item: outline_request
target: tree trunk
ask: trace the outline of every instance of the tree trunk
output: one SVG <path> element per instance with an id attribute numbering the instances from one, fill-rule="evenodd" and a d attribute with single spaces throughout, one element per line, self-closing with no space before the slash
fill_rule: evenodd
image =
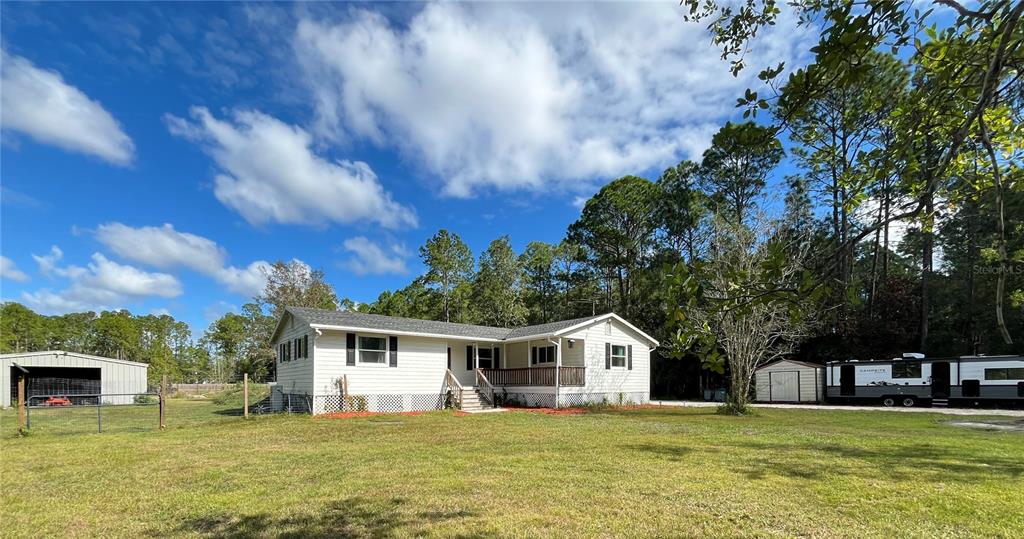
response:
<path id="1" fill-rule="evenodd" d="M 874 309 L 877 287 L 877 270 L 880 252 L 880 236 L 881 232 L 880 227 L 874 231 L 873 251 L 870 274 L 870 285 L 868 307 L 869 319 L 874 319 Z M 881 222 L 882 216 L 882 205 L 880 201 L 879 203 L 877 219 Z"/>
<path id="2" fill-rule="evenodd" d="M 933 251 L 934 205 L 932 196 L 928 195 L 925 208 L 925 215 L 922 228 L 923 236 L 923 242 L 921 266 L 921 281 L 920 330 L 919 352 L 924 353 L 927 348 L 929 329 L 930 296 L 929 292 L 930 284 L 930 278 L 933 268 Z"/>

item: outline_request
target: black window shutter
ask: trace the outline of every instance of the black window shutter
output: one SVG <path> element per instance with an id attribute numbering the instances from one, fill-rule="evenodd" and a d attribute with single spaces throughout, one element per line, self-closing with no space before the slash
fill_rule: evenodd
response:
<path id="1" fill-rule="evenodd" d="M 532 347 L 531 352 L 531 364 L 536 364 L 538 360 L 538 348 L 536 347 Z"/>
<path id="2" fill-rule="evenodd" d="M 297 359 L 301 358 L 301 353 L 300 340 L 297 338 L 293 339 L 294 358 Z"/>
<path id="3" fill-rule="evenodd" d="M 633 346 L 628 344 L 627 349 L 627 366 L 628 370 L 632 370 L 633 366 Z"/>
<path id="4" fill-rule="evenodd" d="M 500 368 L 500 348 L 495 347 L 492 354 L 493 362 L 492 366 L 496 369 Z"/>
<path id="5" fill-rule="evenodd" d="M 611 343 L 606 343 L 606 369 L 610 369 L 611 367 Z"/>
<path id="6" fill-rule="evenodd" d="M 398 338 L 397 336 L 389 336 L 389 367 L 397 367 Z"/>
<path id="7" fill-rule="evenodd" d="M 308 344 L 308 334 L 303 336 L 303 355 L 304 359 L 309 357 Z"/>
<path id="8" fill-rule="evenodd" d="M 473 346 L 466 346 L 466 350 L 467 368 L 466 366 L 467 371 L 472 371 L 474 367 L 473 352 Z"/>
<path id="9" fill-rule="evenodd" d="M 447 367 L 450 371 L 452 365 L 451 364 L 452 352 L 451 347 L 447 347 Z"/>
<path id="10" fill-rule="evenodd" d="M 346 365 L 354 366 L 356 362 L 355 359 L 356 349 L 356 334 L 352 333 L 346 333 Z"/>

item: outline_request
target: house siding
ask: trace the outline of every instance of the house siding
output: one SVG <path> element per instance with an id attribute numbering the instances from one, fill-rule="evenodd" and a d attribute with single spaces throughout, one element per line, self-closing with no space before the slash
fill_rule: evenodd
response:
<path id="1" fill-rule="evenodd" d="M 643 403 L 649 401 L 650 387 L 650 354 L 648 342 L 625 325 L 617 320 L 610 320 L 610 325 L 605 321 L 599 321 L 565 336 L 564 340 L 571 338 L 582 341 L 586 371 L 586 387 L 560 387 L 560 405 L 606 401 L 615 404 L 620 402 Z M 605 349 L 606 343 L 629 346 L 633 349 L 633 368 L 623 367 L 605 368 Z M 573 396 L 573 394 L 587 395 L 586 400 L 582 397 Z M 566 347 L 562 351 L 573 352 Z"/>
<path id="2" fill-rule="evenodd" d="M 272 387 L 272 405 L 276 409 L 280 409 L 284 399 L 283 395 L 303 396 L 309 398 L 314 394 L 313 382 L 314 367 L 316 359 L 315 334 L 308 326 L 290 315 L 286 315 L 286 319 L 277 340 L 273 344 L 274 354 L 278 355 L 278 345 L 284 343 L 291 343 L 293 339 L 309 334 L 309 358 L 294 358 L 294 352 L 291 360 L 282 362 L 278 356 L 276 361 L 276 382 Z"/>

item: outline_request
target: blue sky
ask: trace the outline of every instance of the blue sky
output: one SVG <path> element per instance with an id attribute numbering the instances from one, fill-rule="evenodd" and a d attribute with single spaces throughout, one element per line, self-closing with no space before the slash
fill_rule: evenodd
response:
<path id="1" fill-rule="evenodd" d="M 478 254 L 492 239 L 507 233 L 518 250 L 532 240 L 558 241 L 586 198 L 610 180 L 629 173 L 654 178 L 667 166 L 699 155 L 722 122 L 736 118 L 735 97 L 754 83 L 755 67 L 734 79 L 700 26 L 683 24 L 675 1 L 661 4 L 195 4 L 2 4 L 3 31 L 2 234 L 2 297 L 50 314 L 89 309 L 127 308 L 135 312 L 167 312 L 200 330 L 225 310 L 238 308 L 261 286 L 261 266 L 269 261 L 295 259 L 324 270 L 340 296 L 370 302 L 383 290 L 403 286 L 422 271 L 416 248 L 441 227 L 458 232 Z M 750 66 L 801 63 L 812 37 L 786 16 L 747 54 Z"/>

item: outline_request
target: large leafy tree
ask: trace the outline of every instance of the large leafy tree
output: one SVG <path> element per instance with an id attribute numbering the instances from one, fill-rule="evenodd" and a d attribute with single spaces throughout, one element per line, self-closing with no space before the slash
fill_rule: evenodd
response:
<path id="1" fill-rule="evenodd" d="M 442 228 L 419 249 L 420 257 L 427 268 L 424 283 L 436 289 L 441 298 L 443 321 L 451 321 L 453 303 L 457 303 L 465 284 L 470 281 L 473 268 L 473 256 L 471 251 L 458 235 Z"/>
<path id="2" fill-rule="evenodd" d="M 515 253 L 507 236 L 503 236 L 491 242 L 480 258 L 479 271 L 473 283 L 473 297 L 478 310 L 479 321 L 484 324 L 500 327 L 512 327 L 523 325 L 526 321 L 528 310 L 523 299 L 522 285 L 524 274 L 521 260 Z"/>
<path id="3" fill-rule="evenodd" d="M 289 262 L 280 261 L 273 263 L 267 272 L 267 282 L 264 290 L 257 300 L 268 307 L 272 316 L 278 319 L 283 313 L 285 307 L 292 306 L 336 310 L 338 303 L 338 298 L 332 286 L 326 282 L 324 272 L 320 269 L 315 270 L 297 259 Z"/>
<path id="4" fill-rule="evenodd" d="M 774 129 L 749 122 L 736 124 L 727 123 L 713 136 L 711 146 L 704 152 L 698 174 L 702 185 L 715 205 L 716 213 L 736 224 L 741 224 L 764 189 L 768 175 L 777 165 L 784 154 L 780 141 L 776 138 Z"/>
<path id="5" fill-rule="evenodd" d="M 524 293 L 526 302 L 529 306 L 529 318 L 532 323 L 543 323 L 551 321 L 555 310 L 557 293 L 556 260 L 558 246 L 547 243 L 535 241 L 529 243 L 521 257 L 521 261 L 525 275 L 524 284 Z"/>
<path id="6" fill-rule="evenodd" d="M 675 344 L 677 354 L 697 349 L 705 366 L 718 372 L 729 372 L 730 385 L 725 412 L 737 414 L 746 413 L 752 390 L 754 371 L 760 366 L 791 353 L 808 334 L 813 320 L 808 298 L 791 301 L 749 301 L 753 296 L 781 289 L 800 289 L 809 252 L 809 243 L 799 236 L 784 232 L 781 223 L 760 219 L 746 226 L 717 218 L 707 260 L 690 266 L 679 264 L 670 282 L 668 296 L 674 302 L 669 314 L 676 324 Z"/>
<path id="7" fill-rule="evenodd" d="M 698 186 L 700 165 L 691 161 L 683 161 L 678 164 L 665 170 L 658 179 L 657 184 L 661 193 L 658 199 L 658 222 L 668 248 L 683 255 L 687 261 L 695 261 L 702 255 L 707 239 L 707 227 L 705 222 L 708 213 L 706 197 Z"/>
<path id="8" fill-rule="evenodd" d="M 648 180 L 635 176 L 625 176 L 609 183 L 587 202 L 579 219 L 569 227 L 568 237 L 571 241 L 585 247 L 592 257 L 594 266 L 614 283 L 618 298 L 618 309 L 627 317 L 632 313 L 638 291 L 635 286 L 640 270 L 644 268 L 653 251 L 653 238 L 658 226 L 658 198 L 660 194 L 656 185 Z"/>

